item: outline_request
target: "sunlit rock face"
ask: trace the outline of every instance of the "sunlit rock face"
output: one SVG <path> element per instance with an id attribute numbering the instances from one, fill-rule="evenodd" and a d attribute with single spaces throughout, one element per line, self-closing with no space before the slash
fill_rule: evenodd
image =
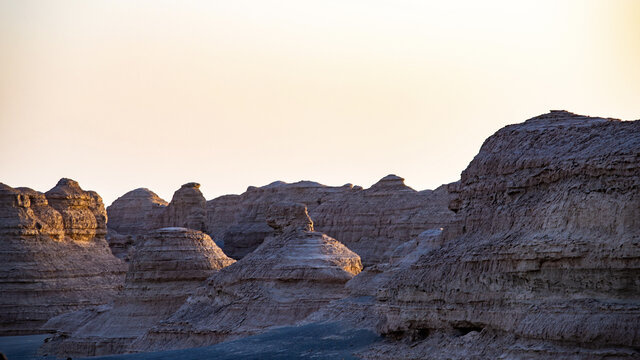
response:
<path id="1" fill-rule="evenodd" d="M 82 190 L 76 181 L 62 178 L 55 187 L 44 194 L 27 188 L 13 188 L 0 183 L 0 308 L 0 335 L 36 333 L 49 318 L 63 312 L 106 303 L 111 299 L 122 285 L 124 279 L 125 265 L 112 255 L 105 238 L 106 230 L 106 213 L 100 197 L 95 192 Z"/>
<path id="2" fill-rule="evenodd" d="M 175 227 L 156 230 L 142 236 L 131 258 L 124 289 L 115 299 L 112 304 L 61 315 L 50 320 L 44 327 L 56 331 L 56 336 L 42 347 L 41 353 L 62 356 L 88 356 L 103 355 L 126 352 L 132 342 L 159 321 L 175 312 L 202 282 L 217 271 L 235 262 L 224 254 L 208 235 L 198 231 Z"/>
<path id="3" fill-rule="evenodd" d="M 435 358 L 604 358 L 638 358 L 640 342 L 640 167 L 640 123 L 580 116 L 561 111 L 543 115 L 519 124 L 505 127 L 485 141 L 479 153 L 462 174 L 461 181 L 451 187 L 457 196 L 450 205 L 457 213 L 457 222 L 445 230 L 442 246 L 424 254 L 406 271 L 396 273 L 377 293 L 377 305 L 385 317 L 377 329 L 391 338 L 404 337 L 405 342 L 389 342 L 365 354 L 365 358 L 419 358 L 423 353 Z"/>
<path id="4" fill-rule="evenodd" d="M 337 239 L 361 256 L 365 265 L 385 262 L 391 251 L 404 242 L 415 237 L 423 231 L 444 226 L 452 220 L 454 213 L 448 209 L 450 197 L 446 187 L 418 192 L 405 185 L 403 179 L 394 175 L 389 175 L 365 191 L 360 187 L 354 187 L 349 184 L 341 187 L 330 187 L 311 182 L 303 182 L 288 184 L 278 182 L 262 188 L 251 188 L 241 195 L 225 196 L 209 201 L 207 207 L 209 233 L 222 240 L 225 249 L 232 257 L 241 258 L 255 249 L 268 236 L 274 231 L 265 224 L 265 212 L 272 204 L 283 200 L 304 203 L 308 208 L 309 213 L 315 224 L 315 229 Z"/>
<path id="5" fill-rule="evenodd" d="M 204 286 L 198 289 L 177 312 L 156 326 L 134 344 L 133 350 L 142 351 L 203 346 L 230 339 L 257 333 L 271 327 L 295 324 L 331 301 L 345 296 L 344 284 L 362 270 L 360 257 L 342 244 L 324 234 L 313 231 L 313 224 L 303 204 L 289 203 L 276 203 L 267 210 L 266 221 L 274 231 L 257 249 L 236 263 L 220 271 L 209 278 Z"/>

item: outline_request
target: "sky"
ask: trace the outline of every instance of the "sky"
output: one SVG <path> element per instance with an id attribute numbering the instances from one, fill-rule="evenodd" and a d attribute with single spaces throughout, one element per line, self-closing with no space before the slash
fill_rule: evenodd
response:
<path id="1" fill-rule="evenodd" d="M 582 114 L 631 120 L 640 118 L 640 1 L 631 0 L 339 1 L 157 1 L 60 1 L 0 0 L 0 182 L 47 192 L 62 176 L 77 180 L 84 189 L 97 191 L 107 204 L 134 188 L 147 187 L 168 201 L 181 184 L 196 181 L 207 199 L 278 181 L 310 180 L 337 186 L 349 183 L 368 187 L 387 174 L 397 174 L 416 190 L 429 189 L 457 180 L 486 138 L 507 124 L 519 123 L 555 108 Z"/>

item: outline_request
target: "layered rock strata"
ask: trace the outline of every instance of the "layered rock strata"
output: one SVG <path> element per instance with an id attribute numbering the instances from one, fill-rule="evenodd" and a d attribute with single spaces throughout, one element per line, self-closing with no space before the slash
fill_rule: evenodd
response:
<path id="1" fill-rule="evenodd" d="M 168 203 L 149 190 L 144 188 L 134 190 L 117 199 L 112 205 L 107 208 L 110 219 L 108 224 L 109 230 L 108 240 L 114 254 L 124 260 L 128 261 L 138 239 L 147 232 L 156 229 L 168 227 L 182 227 L 202 231 L 206 231 L 206 201 L 200 190 L 200 184 L 192 182 L 183 185 L 174 194 L 170 203 Z"/>
<path id="2" fill-rule="evenodd" d="M 128 259 L 129 251 L 133 249 L 133 245 L 136 238 L 150 231 L 155 226 L 154 224 L 164 211 L 168 203 L 150 190 L 145 188 L 140 188 L 131 191 L 118 198 L 106 209 L 109 217 L 107 239 L 114 255 L 123 259 Z"/>
<path id="3" fill-rule="evenodd" d="M 232 257 L 241 258 L 255 249 L 273 231 L 265 224 L 265 213 L 270 205 L 283 200 L 304 203 L 307 207 L 316 229 L 337 239 L 361 256 L 365 265 L 376 264 L 386 261 L 391 251 L 404 242 L 415 237 L 423 231 L 447 225 L 453 218 L 454 213 L 447 208 L 450 198 L 446 187 L 418 192 L 405 185 L 404 179 L 390 174 L 367 190 L 347 184 L 341 187 L 330 187 L 311 182 L 301 182 L 293 184 L 277 183 L 261 188 L 250 188 L 244 194 L 225 196 L 209 201 L 207 205 L 208 223 L 208 230 L 214 237 L 222 239 L 225 249 Z"/>
<path id="4" fill-rule="evenodd" d="M 150 232 L 141 238 L 132 257 L 124 289 L 115 299 L 113 303 L 109 305 L 61 315 L 50 320 L 44 327 L 57 330 L 55 337 L 43 346 L 41 353 L 62 356 L 93 356 L 127 352 L 131 343 L 160 320 L 170 315 L 178 309 L 192 292 L 206 279 L 217 271 L 235 262 L 224 254 L 215 244 L 209 236 L 201 232 L 183 228 L 164 228 Z"/>
<path id="5" fill-rule="evenodd" d="M 461 181 L 451 187 L 458 197 L 449 203 L 459 219 L 445 231 L 442 247 L 425 253 L 406 271 L 396 273 L 378 292 L 377 304 L 385 317 L 377 329 L 390 338 L 404 338 L 407 342 L 388 342 L 363 355 L 368 358 L 419 358 L 425 354 L 438 358 L 541 358 L 559 357 L 588 359 L 640 357 L 640 200 L 640 123 L 581 116 L 561 111 L 555 111 L 518 124 L 505 127 L 485 141 L 479 153 L 462 174 Z"/>
<path id="6" fill-rule="evenodd" d="M 360 272 L 362 267 L 359 256 L 337 241 L 321 233 L 313 231 L 313 224 L 304 205 L 292 203 L 280 203 L 270 206 L 266 221 L 274 230 L 274 235 L 267 238 L 256 250 L 239 261 L 215 274 L 173 315 L 152 329 L 135 343 L 133 349 L 140 351 L 203 346 L 260 332 L 270 327 L 295 324 L 331 301 L 345 296 L 344 284 Z"/>
<path id="7" fill-rule="evenodd" d="M 105 238 L 106 230 L 106 213 L 100 197 L 95 192 L 82 190 L 76 181 L 62 178 L 54 188 L 44 194 L 27 188 L 14 188 L 0 183 L 0 283 L 0 335 L 27 334 L 41 332 L 40 327 L 50 318 L 63 312 L 106 303 L 111 300 L 123 284 L 125 268 L 124 264 L 112 255 Z"/>

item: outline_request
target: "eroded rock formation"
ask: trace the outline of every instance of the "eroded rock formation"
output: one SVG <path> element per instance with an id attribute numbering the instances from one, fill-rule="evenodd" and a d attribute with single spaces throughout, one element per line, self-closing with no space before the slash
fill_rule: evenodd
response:
<path id="1" fill-rule="evenodd" d="M 152 329 L 134 344 L 133 349 L 142 351 L 210 345 L 224 340 L 256 333 L 271 327 L 294 324 L 333 300 L 344 297 L 344 284 L 360 272 L 362 267 L 359 256 L 337 241 L 321 233 L 313 232 L 313 224 L 303 204 L 287 203 L 277 203 L 269 208 L 266 221 L 274 230 L 274 235 L 267 238 L 256 250 L 239 261 L 215 274 L 173 315 Z"/>
<path id="2" fill-rule="evenodd" d="M 206 279 L 218 270 L 236 262 L 224 254 L 208 235 L 198 231 L 175 227 L 155 230 L 142 237 L 137 245 L 129 266 L 124 289 L 115 299 L 112 304 L 61 315 L 50 320 L 44 327 L 57 330 L 55 337 L 43 346 L 40 352 L 62 356 L 93 356 L 127 352 L 130 344 L 137 338 L 159 321 L 175 312 L 192 292 Z"/>
<path id="3" fill-rule="evenodd" d="M 559 110 L 518 124 L 505 127 L 485 141 L 479 153 L 462 174 L 461 182 L 452 186 L 457 196 L 449 205 L 459 214 L 456 223 L 445 230 L 443 245 L 423 255 L 406 271 L 396 273 L 377 294 L 378 305 L 385 316 L 378 329 L 390 338 L 403 337 L 405 342 L 388 342 L 363 355 L 368 358 L 421 358 L 426 354 L 433 358 L 553 358 L 640 358 L 640 199 L 640 123 L 580 116 Z"/>
<path id="4" fill-rule="evenodd" d="M 278 182 L 262 188 L 251 187 L 241 195 L 224 196 L 208 202 L 208 230 L 215 237 L 223 240 L 225 250 L 233 257 L 240 258 L 253 250 L 268 236 L 274 231 L 265 224 L 265 213 L 270 205 L 282 200 L 305 203 L 317 230 L 335 238 L 360 255 L 366 265 L 384 262 L 397 246 L 426 230 L 446 226 L 453 218 L 454 213 L 447 208 L 450 198 L 446 187 L 418 192 L 405 185 L 404 179 L 390 174 L 367 190 L 347 184 L 341 187 L 330 187 L 311 182 L 302 182 L 291 184 Z"/>
<path id="5" fill-rule="evenodd" d="M 109 217 L 107 239 L 114 255 L 120 258 L 126 258 L 132 248 L 136 238 L 152 230 L 168 204 L 168 203 L 150 190 L 145 188 L 140 188 L 131 191 L 118 198 L 106 209 Z"/>
<path id="6" fill-rule="evenodd" d="M 27 188 L 13 188 L 0 183 L 0 285 L 0 335 L 35 333 L 51 317 L 64 312 L 106 303 L 111 299 L 122 285 L 124 279 L 125 265 L 112 255 L 105 238 L 106 230 L 106 213 L 101 199 L 95 192 L 82 190 L 76 181 L 62 178 L 54 188 L 44 194 Z"/>
<path id="7" fill-rule="evenodd" d="M 169 204 L 151 191 L 143 188 L 134 190 L 117 199 L 107 210 L 113 219 L 109 221 L 109 243 L 115 255 L 128 261 L 138 239 L 147 232 L 156 229 L 168 227 L 182 227 L 200 231 L 206 231 L 206 201 L 200 190 L 200 184 L 193 182 L 182 185 L 174 194 Z"/>

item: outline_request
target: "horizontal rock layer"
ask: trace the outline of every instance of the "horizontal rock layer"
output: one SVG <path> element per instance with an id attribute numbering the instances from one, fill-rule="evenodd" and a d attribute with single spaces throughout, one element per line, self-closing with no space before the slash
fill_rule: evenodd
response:
<path id="1" fill-rule="evenodd" d="M 185 228 L 163 228 L 149 233 L 140 240 L 131 259 L 124 289 L 110 305 L 61 315 L 48 321 L 44 327 L 57 330 L 55 337 L 41 348 L 41 353 L 62 356 L 93 356 L 127 352 L 131 343 L 162 319 L 173 314 L 202 282 L 218 270 L 235 262 L 224 254 L 206 234 Z"/>
<path id="2" fill-rule="evenodd" d="M 259 332 L 274 326 L 293 325 L 331 301 L 344 296 L 344 284 L 359 272 L 362 268 L 359 256 L 334 239 L 315 231 L 303 204 L 281 203 L 272 206 L 266 220 L 274 230 L 274 235 L 269 238 L 253 252 L 234 264 L 216 273 L 173 315 L 153 328 L 133 345 L 133 349 L 142 351 L 203 346 Z"/>
<path id="3" fill-rule="evenodd" d="M 637 358 L 640 343 L 640 159 L 640 123 L 580 116 L 565 112 L 552 112 L 517 125 L 507 126 L 485 141 L 479 153 L 463 173 L 461 181 L 450 188 L 456 196 L 449 205 L 457 213 L 457 221 L 446 229 L 442 246 L 421 256 L 407 271 L 397 273 L 383 286 L 377 297 L 379 311 L 385 314 L 385 319 L 379 326 L 379 331 L 392 337 L 425 338 L 412 346 L 423 350 L 437 347 L 455 358 L 521 356 L 528 358 L 548 358 L 573 352 L 585 358 L 600 358 L 602 351 L 624 358 Z M 515 335 L 522 345 L 546 349 L 519 352 L 505 345 L 507 333 Z M 459 353 L 460 340 L 451 340 L 470 332 L 480 333 L 467 338 L 473 350 Z M 415 358 L 416 353 L 404 348 L 406 353 L 389 350 L 387 358 Z M 381 356 L 384 350 L 371 352 Z"/>
<path id="4" fill-rule="evenodd" d="M 41 332 L 40 327 L 51 317 L 64 312 L 108 302 L 123 284 L 125 265 L 112 255 L 105 239 L 106 229 L 106 213 L 100 197 L 94 192 L 82 190 L 76 181 L 62 178 L 56 186 L 45 194 L 26 188 L 13 188 L 0 183 L 0 285 L 0 335 L 26 334 Z"/>

